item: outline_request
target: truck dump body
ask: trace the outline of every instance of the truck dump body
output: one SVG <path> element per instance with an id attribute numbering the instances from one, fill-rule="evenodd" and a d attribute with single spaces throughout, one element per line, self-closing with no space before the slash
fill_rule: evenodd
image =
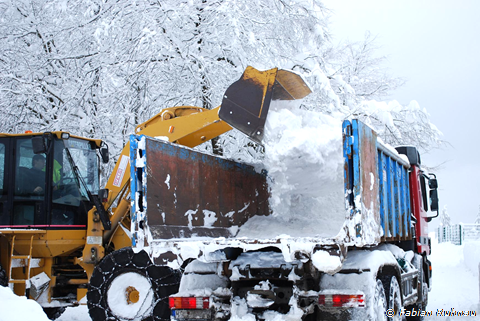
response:
<path id="1" fill-rule="evenodd" d="M 256 216 L 264 217 L 270 214 L 268 203 L 269 194 L 266 175 L 249 166 L 198 152 L 193 150 L 152 138 L 132 135 L 131 139 L 132 189 L 133 212 L 132 237 L 135 246 L 138 238 L 146 238 L 139 246 L 148 246 L 155 243 L 155 254 L 172 251 L 179 256 L 182 245 L 189 246 L 200 239 L 202 245 L 196 255 L 205 254 L 207 244 L 217 244 L 214 250 L 235 246 L 249 249 L 238 244 L 254 244 L 258 247 L 275 246 L 283 251 L 286 258 L 294 258 L 297 252 L 303 252 L 310 256 L 321 248 L 343 260 L 347 246 L 354 245 L 358 247 L 378 244 L 383 241 L 411 239 L 408 175 L 409 163 L 394 150 L 381 142 L 371 128 L 357 120 L 343 122 L 345 216 L 345 221 L 340 231 L 333 231 L 330 238 L 320 238 L 314 235 L 305 235 L 301 240 L 292 237 L 288 239 L 289 228 L 286 224 L 283 231 L 278 230 L 278 239 L 248 239 L 235 237 L 239 229 L 250 219 Z M 289 241 L 298 245 L 284 247 Z M 182 257 L 180 261 L 190 258 Z"/>
<path id="2" fill-rule="evenodd" d="M 133 176 L 137 178 L 131 183 L 135 194 L 134 198 L 139 202 L 134 203 L 135 210 L 144 214 L 153 239 L 163 239 L 199 237 L 230 237 L 235 235 L 239 227 L 254 215 L 269 215 L 268 188 L 266 181 L 266 173 L 258 172 L 251 166 L 246 165 L 194 151 L 194 150 L 144 136 L 133 136 L 131 142 L 135 157 L 132 161 L 137 167 Z"/>
<path id="3" fill-rule="evenodd" d="M 358 120 L 345 121 L 343 125 L 344 137 L 345 177 L 345 188 L 348 202 L 351 208 L 351 216 L 355 215 L 358 211 L 362 212 L 362 223 L 366 221 L 367 216 L 373 215 L 372 219 L 381 229 L 381 239 L 376 239 L 376 242 L 383 241 L 397 241 L 411 239 L 412 233 L 410 229 L 411 219 L 408 170 L 410 166 L 408 160 L 397 153 L 394 149 L 383 144 L 372 129 Z M 362 226 L 357 226 L 356 231 L 357 237 L 367 234 L 362 231 Z M 370 226 L 370 230 L 375 230 L 377 226 Z M 347 191 L 352 191 L 350 195 Z"/>

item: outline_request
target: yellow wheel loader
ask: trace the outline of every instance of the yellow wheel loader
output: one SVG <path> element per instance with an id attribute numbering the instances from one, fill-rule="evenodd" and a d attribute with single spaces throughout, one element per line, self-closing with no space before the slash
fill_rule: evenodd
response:
<path id="1" fill-rule="evenodd" d="M 130 147 L 125 146 L 105 187 L 101 189 L 99 185 L 99 165 L 108 162 L 108 146 L 100 140 L 79 137 L 63 131 L 38 133 L 0 134 L 0 285 L 10 286 L 17 295 L 24 295 L 37 301 L 51 319 L 55 319 L 69 306 L 87 303 L 92 320 L 156 320 L 169 319 L 168 296 L 177 291 L 181 275 L 178 271 L 153 263 L 145 251 L 135 253 L 132 249 L 130 201 Z M 155 137 L 162 136 L 170 142 L 189 147 L 197 146 L 234 128 L 239 129 L 257 142 L 261 141 L 266 117 L 271 101 L 301 99 L 311 92 L 300 76 L 289 71 L 273 69 L 262 72 L 248 66 L 241 78 L 226 90 L 220 107 L 210 110 L 189 106 L 166 108 L 146 122 L 137 126 L 135 133 Z"/>

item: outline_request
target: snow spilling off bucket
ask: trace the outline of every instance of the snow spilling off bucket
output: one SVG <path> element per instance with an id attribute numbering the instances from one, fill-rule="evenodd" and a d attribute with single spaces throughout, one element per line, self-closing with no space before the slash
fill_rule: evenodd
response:
<path id="1" fill-rule="evenodd" d="M 264 133 L 265 158 L 263 162 L 268 172 L 268 181 L 271 192 L 270 205 L 274 215 L 267 217 L 258 216 L 251 219 L 241 228 L 238 236 L 261 238 L 272 238 L 282 235 L 289 235 L 295 237 L 335 237 L 341 229 L 345 219 L 345 205 L 343 175 L 342 122 L 337 118 L 317 112 L 299 109 L 296 102 L 274 101 L 271 106 Z"/>

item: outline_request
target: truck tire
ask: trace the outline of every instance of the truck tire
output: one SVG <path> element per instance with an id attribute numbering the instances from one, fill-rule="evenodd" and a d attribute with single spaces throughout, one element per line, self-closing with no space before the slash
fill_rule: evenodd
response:
<path id="1" fill-rule="evenodd" d="M 373 304 L 373 313 L 372 320 L 377 321 L 386 321 L 387 319 L 386 313 L 387 309 L 387 300 L 383 283 L 380 279 L 377 279 L 375 287 L 374 297 Z"/>
<path id="2" fill-rule="evenodd" d="M 387 276 L 381 279 L 385 290 L 385 294 L 387 299 L 387 309 L 390 313 L 387 313 L 388 321 L 401 321 L 402 319 L 400 314 L 402 307 L 402 302 L 400 288 L 396 276 Z M 393 316 L 389 316 L 392 310 L 393 312 Z"/>
<path id="3" fill-rule="evenodd" d="M 48 319 L 52 320 L 56 320 L 57 319 L 62 315 L 66 308 L 64 307 L 56 307 L 54 308 L 43 308 L 44 313 L 47 315 Z"/>
<path id="4" fill-rule="evenodd" d="M 135 254 L 131 248 L 123 248 L 108 255 L 96 266 L 92 274 L 88 288 L 87 301 L 90 315 L 93 321 L 114 320 L 124 321 L 129 320 L 170 320 L 170 311 L 168 303 L 168 296 L 178 291 L 180 278 L 179 273 L 165 266 L 158 266 L 152 263 L 147 253 L 143 251 Z"/>

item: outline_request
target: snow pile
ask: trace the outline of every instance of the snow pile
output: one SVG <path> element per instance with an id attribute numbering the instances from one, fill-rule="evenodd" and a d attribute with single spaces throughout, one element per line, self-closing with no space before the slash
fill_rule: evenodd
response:
<path id="1" fill-rule="evenodd" d="M 319 250 L 312 254 L 312 262 L 315 267 L 320 271 L 330 273 L 337 272 L 341 269 L 342 265 L 342 264 L 341 260 L 339 256 L 334 256 L 330 255 L 327 251 Z"/>
<path id="2" fill-rule="evenodd" d="M 255 238 L 272 238 L 285 234 L 295 237 L 335 237 L 341 229 L 345 219 L 345 204 L 343 180 L 343 165 L 342 122 L 337 118 L 317 112 L 299 109 L 294 102 L 282 102 L 276 101 L 271 104 L 264 133 L 265 158 L 263 162 L 268 172 L 268 181 L 271 193 L 270 204 L 274 217 L 255 217 L 249 220 L 241 229 L 238 235 Z"/>
<path id="3" fill-rule="evenodd" d="M 476 240 L 478 241 L 468 241 L 464 243 L 463 248 L 463 255 L 465 263 L 468 269 L 478 276 L 480 267 L 480 240 Z"/>
<path id="4" fill-rule="evenodd" d="M 480 253 L 479 242 L 468 242 L 460 246 L 449 243 L 438 243 L 433 231 L 430 236 L 432 240 L 432 250 L 429 258 L 431 261 L 433 270 L 431 291 L 429 294 L 429 302 L 426 309 L 428 311 L 433 311 L 433 316 L 425 318 L 429 321 L 434 320 L 475 320 L 479 319 L 480 312 L 479 295 L 480 282 L 478 268 Z M 437 316 L 436 312 L 443 309 L 445 311 L 476 311 L 477 316 L 465 317 L 453 317 Z"/>
<path id="5" fill-rule="evenodd" d="M 17 296 L 7 287 L 0 286 L 0 321 L 23 321 L 28 320 L 43 321 L 47 321 L 49 320 L 43 311 L 40 305 L 39 305 L 34 301 L 22 296 L 22 297 Z"/>

